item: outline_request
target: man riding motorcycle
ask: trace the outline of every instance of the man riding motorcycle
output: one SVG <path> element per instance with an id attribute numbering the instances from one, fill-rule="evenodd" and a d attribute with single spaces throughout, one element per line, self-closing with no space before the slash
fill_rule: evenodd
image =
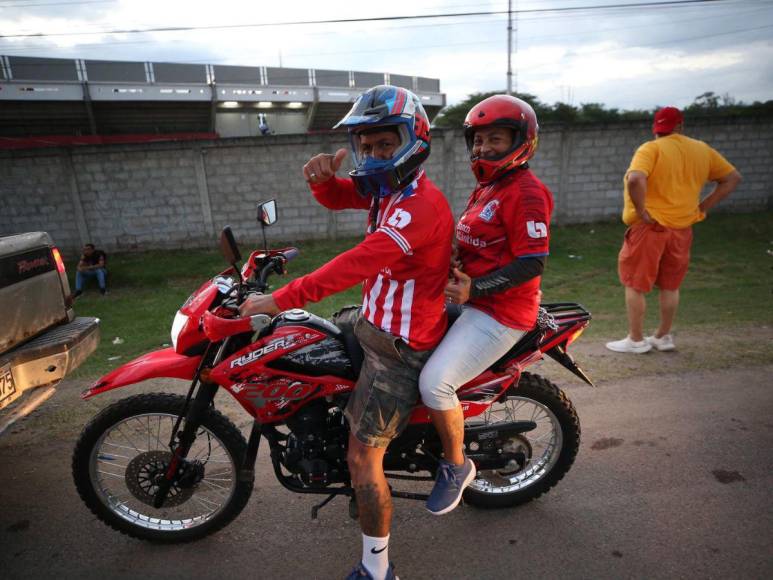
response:
<path id="1" fill-rule="evenodd" d="M 392 509 L 390 491 L 383 470 L 383 457 L 389 442 L 405 428 L 418 397 L 418 376 L 432 349 L 439 343 L 447 327 L 443 292 L 447 278 L 454 223 L 446 198 L 425 174 L 422 165 L 430 153 L 430 122 L 417 96 L 405 89 L 382 84 L 363 93 L 336 127 L 347 127 L 355 166 L 346 180 L 334 176 L 348 152 L 340 148 L 335 155 L 321 154 L 312 157 L 302 170 L 315 198 L 326 208 L 336 210 L 356 208 L 370 210 L 366 239 L 313 272 L 295 280 L 271 294 L 250 296 L 240 308 L 241 315 L 273 314 L 325 298 L 363 281 L 363 301 L 355 322 L 355 333 L 365 352 L 365 360 L 353 394 L 345 411 L 351 429 L 347 456 L 363 534 L 363 558 L 349 578 L 394 578 L 394 572 L 387 555 Z"/>

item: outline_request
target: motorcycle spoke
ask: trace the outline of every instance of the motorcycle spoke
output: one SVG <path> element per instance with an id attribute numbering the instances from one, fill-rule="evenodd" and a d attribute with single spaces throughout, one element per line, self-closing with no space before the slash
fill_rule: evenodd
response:
<path id="1" fill-rule="evenodd" d="M 211 501 L 199 495 L 196 495 L 192 498 L 203 506 L 208 509 L 220 507 L 221 504 Z M 210 504 L 209 506 L 206 504 Z"/>
<path id="2" fill-rule="evenodd" d="M 97 473 L 119 479 L 123 479 L 124 475 L 122 474 L 116 474 L 109 472 L 98 470 Z"/>
<path id="3" fill-rule="evenodd" d="M 132 449 L 138 452 L 144 452 L 148 449 L 142 449 L 136 445 L 132 439 L 127 435 L 123 431 L 120 427 L 115 430 L 119 434 L 124 438 L 129 445 L 128 449 Z"/>
<path id="4" fill-rule="evenodd" d="M 228 488 L 224 486 L 213 483 L 211 479 L 209 478 L 205 478 L 201 483 L 209 486 L 215 490 L 227 490 Z"/>

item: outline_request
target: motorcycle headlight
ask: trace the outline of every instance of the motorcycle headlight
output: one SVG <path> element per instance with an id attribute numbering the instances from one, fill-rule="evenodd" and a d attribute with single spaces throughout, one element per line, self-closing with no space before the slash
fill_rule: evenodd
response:
<path id="1" fill-rule="evenodd" d="M 176 352 L 177 349 L 177 341 L 180 334 L 186 325 L 189 319 L 188 316 L 178 311 L 175 316 L 172 326 L 171 331 L 171 338 L 173 347 Z"/>

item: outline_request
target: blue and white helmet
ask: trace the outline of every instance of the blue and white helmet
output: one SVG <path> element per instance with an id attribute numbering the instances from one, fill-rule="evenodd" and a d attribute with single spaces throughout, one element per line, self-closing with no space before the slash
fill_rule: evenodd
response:
<path id="1" fill-rule="evenodd" d="M 358 97 L 350 111 L 334 128 L 348 127 L 355 169 L 349 173 L 360 195 L 384 197 L 401 190 L 416 178 L 430 151 L 430 126 L 429 119 L 418 97 L 407 89 L 389 85 L 379 85 L 368 90 Z M 382 160 L 360 155 L 359 133 L 365 130 L 372 130 L 380 127 L 397 130 L 401 140 L 398 150 L 390 160 Z"/>

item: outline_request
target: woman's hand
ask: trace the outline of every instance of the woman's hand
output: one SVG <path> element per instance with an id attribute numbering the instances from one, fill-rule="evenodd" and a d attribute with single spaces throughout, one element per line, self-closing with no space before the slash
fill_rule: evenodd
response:
<path id="1" fill-rule="evenodd" d="M 461 261 L 458 255 L 458 248 L 455 244 L 452 249 L 451 259 L 450 263 L 451 269 L 461 269 L 462 265 Z"/>
<path id="2" fill-rule="evenodd" d="M 472 281 L 470 277 L 455 266 L 453 269 L 454 280 L 449 282 L 446 287 L 444 292 L 448 302 L 458 304 L 464 304 L 469 300 Z"/>
<path id="3" fill-rule="evenodd" d="M 239 307 L 239 312 L 242 317 L 258 314 L 268 314 L 272 316 L 277 314 L 281 311 L 276 304 L 271 294 L 251 294 L 246 299 Z"/>

